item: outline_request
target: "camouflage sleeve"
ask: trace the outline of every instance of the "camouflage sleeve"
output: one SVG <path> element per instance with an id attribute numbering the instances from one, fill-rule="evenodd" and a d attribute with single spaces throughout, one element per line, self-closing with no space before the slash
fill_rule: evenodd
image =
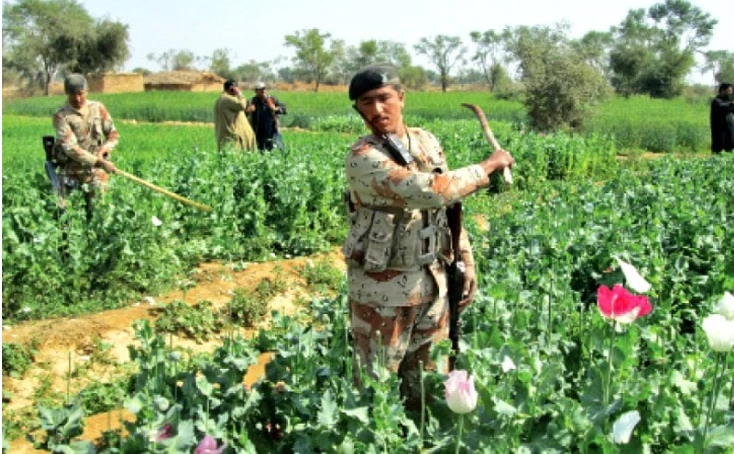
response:
<path id="1" fill-rule="evenodd" d="M 104 105 L 100 104 L 100 113 L 102 122 L 102 126 L 104 134 L 106 138 L 106 142 L 102 145 L 102 149 L 110 152 L 118 145 L 119 139 L 119 133 L 116 129 L 113 122 L 112 118 L 108 111 Z"/>
<path id="2" fill-rule="evenodd" d="M 472 165 L 455 170 L 442 173 L 423 172 L 411 167 L 404 167 L 393 161 L 389 155 L 364 141 L 360 141 L 350 152 L 345 163 L 348 182 L 351 188 L 362 202 L 368 205 L 378 205 L 414 209 L 436 208 L 454 203 L 488 184 L 489 177 L 480 165 Z"/>
<path id="3" fill-rule="evenodd" d="M 77 138 L 70 127 L 66 118 L 62 112 L 57 112 L 53 118 L 53 125 L 56 132 L 56 142 L 67 156 L 72 160 L 86 165 L 90 167 L 94 166 L 97 162 L 97 158 L 94 154 L 90 153 L 79 146 Z"/>

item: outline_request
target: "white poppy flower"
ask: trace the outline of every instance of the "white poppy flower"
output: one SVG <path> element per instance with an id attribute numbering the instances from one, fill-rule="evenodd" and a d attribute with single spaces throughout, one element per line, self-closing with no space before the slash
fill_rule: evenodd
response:
<path id="1" fill-rule="evenodd" d="M 639 412 L 634 410 L 623 414 L 617 419 L 613 425 L 613 439 L 616 444 L 628 444 L 634 429 L 641 419 Z"/>
<path id="2" fill-rule="evenodd" d="M 502 364 L 502 369 L 503 373 L 507 373 L 512 370 L 516 370 L 516 366 L 512 359 L 509 356 L 505 355 Z"/>
<path id="3" fill-rule="evenodd" d="M 477 407 L 478 395 L 475 389 L 473 377 L 468 375 L 467 371 L 463 370 L 454 370 L 449 373 L 449 377 L 445 382 L 445 394 L 448 407 L 454 412 L 459 414 L 463 414 L 471 412 Z"/>
<path id="4" fill-rule="evenodd" d="M 734 295 L 727 291 L 719 302 L 716 309 L 719 314 L 723 316 L 730 321 L 734 321 Z"/>
<path id="5" fill-rule="evenodd" d="M 159 227 L 163 224 L 161 220 L 155 216 L 152 216 L 151 219 L 152 223 L 155 227 Z"/>
<path id="6" fill-rule="evenodd" d="M 643 294 L 650 290 L 651 284 L 643 278 L 634 266 L 622 260 L 617 257 L 616 259 L 627 281 L 628 286 L 635 291 Z"/>
<path id="7" fill-rule="evenodd" d="M 734 321 L 727 320 L 722 314 L 712 314 L 705 318 L 702 323 L 702 327 L 708 339 L 709 345 L 711 349 L 717 352 L 729 352 L 734 346 Z"/>

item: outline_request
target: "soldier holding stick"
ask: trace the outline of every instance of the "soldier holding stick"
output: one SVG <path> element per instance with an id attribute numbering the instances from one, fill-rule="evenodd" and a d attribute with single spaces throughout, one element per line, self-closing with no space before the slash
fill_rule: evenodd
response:
<path id="1" fill-rule="evenodd" d="M 449 311 L 447 292 L 447 267 L 453 257 L 451 232 L 446 210 L 477 190 L 488 186 L 490 173 L 512 167 L 514 160 L 508 152 L 500 149 L 480 163 L 454 170 L 448 170 L 443 150 L 434 136 L 423 129 L 405 127 L 402 114 L 405 96 L 395 69 L 388 65 L 372 65 L 358 71 L 349 84 L 349 98 L 372 133 L 358 140 L 347 155 L 345 165 L 348 188 L 346 199 L 351 229 L 342 249 L 348 264 L 349 299 L 354 347 L 354 378 L 359 385 L 360 370 L 373 371 L 372 364 L 378 361 L 401 377 L 401 390 L 408 409 L 417 409 L 420 403 L 420 368 L 435 370 L 430 354 L 431 345 L 448 337 Z M 476 290 L 476 277 L 471 249 L 466 232 L 461 228 L 457 244 L 466 270 L 459 312 L 471 302 Z"/>

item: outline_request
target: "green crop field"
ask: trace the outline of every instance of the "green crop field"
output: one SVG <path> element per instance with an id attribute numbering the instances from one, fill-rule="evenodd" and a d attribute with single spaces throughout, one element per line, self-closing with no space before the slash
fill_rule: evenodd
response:
<path id="1" fill-rule="evenodd" d="M 691 152 L 708 150 L 710 144 L 707 101 L 689 102 L 683 99 L 665 100 L 635 97 L 629 99 L 613 97 L 598 106 L 595 115 L 587 122 L 585 134 L 613 135 L 617 149 L 638 149 L 656 152 Z M 218 93 L 154 92 L 111 94 L 93 94 L 93 98 L 104 102 L 115 118 L 151 122 L 175 121 L 196 122 L 212 122 L 213 105 Z M 527 120 L 523 106 L 518 102 L 495 99 L 490 92 L 418 92 L 407 94 L 406 121 L 410 124 L 420 124 L 427 120 L 440 119 L 446 120 L 471 119 L 471 113 L 459 105 L 466 102 L 480 105 L 491 122 L 501 121 L 513 124 L 516 129 L 522 130 Z M 283 125 L 288 127 L 357 133 L 363 128 L 359 117 L 351 110 L 346 93 L 274 92 L 288 107 L 289 115 L 283 117 Z M 60 96 L 13 100 L 3 104 L 3 114 L 49 117 L 65 100 Z"/>
<path id="2" fill-rule="evenodd" d="M 517 159 L 512 187 L 493 177 L 491 188 L 466 199 L 466 224 L 472 242 L 480 280 L 478 297 L 464 314 L 459 368 L 472 373 L 478 394 L 476 409 L 460 417 L 449 410 L 444 399 L 444 373 L 426 370 L 423 377 L 424 406 L 420 415 L 405 413 L 395 377 L 380 368 L 360 389 L 353 387 L 347 296 L 344 278 L 324 279 L 334 296 L 313 295 L 306 309 L 294 315 L 275 314 L 269 327 L 246 339 L 225 331 L 215 352 L 183 356 L 160 326 L 141 321 L 135 324 L 137 342 L 130 347 L 135 368 L 113 405 L 122 405 L 136 416 L 124 431 L 91 447 L 83 442 L 76 447 L 104 452 L 191 452 L 202 431 L 227 444 L 226 452 L 390 452 L 573 453 L 731 453 L 734 448 L 734 358 L 730 350 L 712 348 L 711 333 L 702 326 L 734 286 L 734 156 L 665 154 L 656 159 L 617 159 L 620 152 L 639 149 L 668 152 L 703 151 L 708 147 L 706 105 L 681 101 L 609 100 L 583 134 L 543 134 L 527 131 L 521 105 L 471 93 L 410 93 L 406 122 L 432 131 L 442 143 L 452 169 L 477 162 L 490 151 L 476 121 L 458 103 L 472 101 L 485 108 L 498 140 Z M 215 94 L 148 93 L 100 96 L 115 117 L 122 139 L 112 159 L 122 169 L 214 209 L 209 213 L 197 211 L 116 175 L 91 221 L 85 219 L 81 195 L 72 196 L 70 209 L 61 215 L 43 171 L 41 136 L 51 133 L 50 114 L 62 98 L 6 102 L 3 108 L 3 324 L 12 324 L 58 316 L 98 312 L 174 288 L 199 263 L 215 260 L 232 264 L 333 250 L 343 241 L 347 227 L 342 205 L 345 154 L 363 128 L 343 94 L 277 93 L 289 106 L 290 126 L 283 132 L 287 153 L 216 153 L 210 118 Z M 624 325 L 606 318 L 597 307 L 600 286 L 630 285 L 616 258 L 632 263 L 649 282 L 650 313 Z M 59 452 L 69 452 L 83 422 L 80 400 L 63 405 L 39 405 L 39 422 L 25 421 L 24 431 L 41 428 L 51 435 Z M 275 352 L 262 380 L 250 387 L 242 386 L 244 373 L 265 352 Z M 22 348 L 3 342 L 3 371 L 25 367 Z M 433 354 L 443 359 L 451 345 L 442 342 Z M 170 328 L 183 317 L 171 309 Z M 196 121 L 204 124 L 169 124 L 162 121 Z M 193 323 L 204 334 L 205 322 Z"/>

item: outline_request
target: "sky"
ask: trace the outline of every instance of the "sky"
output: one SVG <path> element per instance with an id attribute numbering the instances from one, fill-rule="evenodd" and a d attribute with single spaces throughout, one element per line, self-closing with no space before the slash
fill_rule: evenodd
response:
<path id="1" fill-rule="evenodd" d="M 146 58 L 150 54 L 159 55 L 168 50 L 191 50 L 195 55 L 210 57 L 216 48 L 229 48 L 233 68 L 252 59 L 260 63 L 282 57 L 287 65 L 295 50 L 284 45 L 285 36 L 306 29 L 316 28 L 349 45 L 358 45 L 361 41 L 373 39 L 404 43 L 415 64 L 432 68 L 426 57 L 418 56 L 413 47 L 423 37 L 431 38 L 440 34 L 460 37 L 472 54 L 473 50 L 469 35 L 471 31 L 501 30 L 508 26 L 529 25 L 553 25 L 560 22 L 569 23 L 572 38 L 579 38 L 589 31 L 605 31 L 621 22 L 630 9 L 647 8 L 663 0 L 567 0 L 555 1 L 507 0 L 503 1 L 439 0 L 369 0 L 360 2 L 329 0 L 208 0 L 80 0 L 92 17 L 118 20 L 129 26 L 131 56 L 124 65 L 125 70 L 142 67 L 156 71 L 160 69 L 157 63 Z M 688 0 L 693 4 L 719 20 L 707 50 L 734 50 L 734 0 Z M 693 82 L 710 83 L 711 77 L 695 71 L 688 79 Z"/>

